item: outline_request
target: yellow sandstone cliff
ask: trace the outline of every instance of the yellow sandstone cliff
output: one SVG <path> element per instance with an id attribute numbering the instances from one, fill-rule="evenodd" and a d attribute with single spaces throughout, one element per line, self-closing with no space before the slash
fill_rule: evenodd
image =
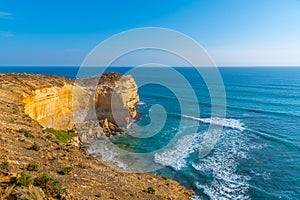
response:
<path id="1" fill-rule="evenodd" d="M 89 117 L 89 113 L 95 112 L 97 120 L 107 120 L 108 122 L 116 124 L 117 126 L 124 127 L 134 119 L 137 115 L 135 106 L 138 101 L 137 86 L 131 75 L 123 76 L 116 73 L 107 73 L 99 77 L 93 77 L 91 78 L 100 81 L 93 87 L 97 88 L 94 91 L 92 86 L 73 83 L 65 83 L 62 87 L 54 86 L 33 90 L 31 94 L 24 95 L 25 113 L 29 115 L 31 118 L 37 120 L 44 128 L 53 128 L 59 130 L 72 130 L 76 123 L 84 121 Z M 74 115 L 79 114 L 81 119 Z"/>

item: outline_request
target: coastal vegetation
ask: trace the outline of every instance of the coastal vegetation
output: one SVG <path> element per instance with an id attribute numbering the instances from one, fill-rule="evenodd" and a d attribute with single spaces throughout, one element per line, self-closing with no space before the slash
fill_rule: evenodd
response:
<path id="1" fill-rule="evenodd" d="M 62 170 L 58 172 L 58 173 L 62 175 L 66 175 L 70 173 L 73 169 L 73 167 L 69 166 L 62 169 Z"/>
<path id="2" fill-rule="evenodd" d="M 71 138 L 77 136 L 77 134 L 73 132 L 69 131 L 60 130 L 56 130 L 52 128 L 47 128 L 46 131 L 53 134 L 56 138 L 59 141 L 67 144 Z"/>
<path id="3" fill-rule="evenodd" d="M 27 169 L 29 171 L 37 171 L 39 166 L 37 163 L 33 162 L 32 162 L 28 164 Z"/>

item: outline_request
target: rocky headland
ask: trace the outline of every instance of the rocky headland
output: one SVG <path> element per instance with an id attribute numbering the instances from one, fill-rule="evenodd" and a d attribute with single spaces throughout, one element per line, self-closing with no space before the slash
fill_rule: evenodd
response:
<path id="1" fill-rule="evenodd" d="M 104 139 L 111 135 L 122 134 L 126 125 L 136 118 L 138 114 L 135 106 L 138 101 L 137 86 L 132 76 L 122 76 L 116 73 L 109 73 L 94 77 L 78 80 L 46 75 L 9 73 L 11 74 L 0 74 L 0 199 L 7 199 L 149 199 L 176 199 L 181 200 L 188 199 L 194 193 L 186 189 L 177 182 L 154 174 L 142 173 L 130 173 L 120 169 L 108 167 L 106 163 L 87 154 L 85 147 L 97 139 Z"/>

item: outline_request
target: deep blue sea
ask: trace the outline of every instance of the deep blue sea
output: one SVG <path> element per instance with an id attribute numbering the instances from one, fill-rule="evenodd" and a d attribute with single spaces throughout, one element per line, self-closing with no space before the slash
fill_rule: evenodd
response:
<path id="1" fill-rule="evenodd" d="M 227 67 L 219 68 L 224 83 L 226 94 L 226 117 L 211 116 L 211 100 L 207 85 L 194 68 L 173 68 L 185 77 L 191 86 L 197 97 L 196 101 L 192 101 L 188 95 L 179 100 L 175 93 L 167 87 L 155 83 L 145 85 L 139 88 L 140 102 L 138 106 L 141 113 L 141 118 L 129 127 L 128 131 L 137 132 L 147 135 L 153 131 L 146 126 L 151 122 L 151 110 L 156 103 L 160 105 L 166 110 L 166 120 L 163 127 L 153 136 L 146 138 L 138 138 L 127 135 L 111 138 L 113 143 L 127 151 L 138 153 L 152 152 L 158 149 L 164 149 L 151 157 L 148 164 L 159 165 L 163 167 L 153 172 L 176 180 L 189 189 L 193 189 L 197 193 L 192 199 L 271 199 L 300 199 L 300 68 L 282 67 Z M 18 72 L 51 74 L 68 77 L 76 77 L 79 67 L 0 67 L 0 72 Z M 204 157 L 199 156 L 208 128 L 211 124 L 216 127 L 222 125 L 223 129 L 217 142 L 213 149 Z M 124 169 L 130 165 L 126 160 L 119 159 L 118 152 L 112 152 L 102 159 L 109 161 L 116 162 Z M 164 73 L 146 73 L 147 78 L 157 80 L 164 77 Z M 122 73 L 126 73 L 130 68 L 109 68 L 109 71 L 114 71 Z M 179 90 L 184 90 L 182 83 L 173 83 L 172 87 Z M 184 102 L 188 113 L 182 114 L 180 102 Z M 164 148 L 174 137 L 176 142 L 169 148 Z M 97 74 L 97 68 L 91 69 L 89 75 Z M 196 115 L 195 108 L 199 108 L 201 115 Z M 161 116 L 152 116 L 158 122 Z M 182 122 L 182 126 L 178 126 Z"/>

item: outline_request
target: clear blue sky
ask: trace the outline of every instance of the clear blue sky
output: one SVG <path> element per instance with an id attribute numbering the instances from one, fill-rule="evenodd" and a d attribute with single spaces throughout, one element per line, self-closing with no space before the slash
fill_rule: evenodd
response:
<path id="1" fill-rule="evenodd" d="M 114 34 L 129 29 L 141 27 L 154 26 L 169 28 L 179 31 L 193 38 L 206 48 L 211 56 L 218 65 L 300 65 L 300 0 L 185 0 L 160 0 L 144 1 L 140 0 L 132 1 L 112 1 L 88 0 L 84 1 L 42 0 L 0 0 L 0 65 L 80 65 L 87 54 L 98 44 L 103 40 Z"/>

